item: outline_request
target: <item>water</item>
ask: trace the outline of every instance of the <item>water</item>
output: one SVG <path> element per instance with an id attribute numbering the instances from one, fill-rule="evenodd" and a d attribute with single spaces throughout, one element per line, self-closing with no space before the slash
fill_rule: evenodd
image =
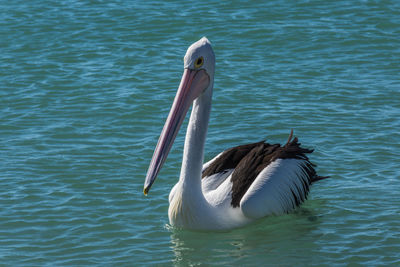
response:
<path id="1" fill-rule="evenodd" d="M 1 263 L 9 266 L 122 265 L 238 265 L 325 266 L 354 264 L 399 266 L 400 262 L 400 173 L 399 169 L 400 111 L 400 5 L 398 1 L 296 1 L 277 1 L 228 3 L 217 1 L 190 2 L 84 1 L 2 1 L 0 11 L 0 255 Z M 188 45 L 206 35 L 213 44 L 217 59 L 214 99 L 206 150 L 207 160 L 230 146 L 267 139 L 270 143 L 285 142 L 292 127 L 305 147 L 316 148 L 311 160 L 318 164 L 318 173 L 332 177 L 314 185 L 308 201 L 293 214 L 263 219 L 244 228 L 218 233 L 181 231 L 168 226 L 168 195 L 179 174 L 184 132 L 180 133 L 167 162 L 148 197 L 142 195 L 144 178 L 154 147 L 171 104 L 182 73 L 182 59 Z"/>

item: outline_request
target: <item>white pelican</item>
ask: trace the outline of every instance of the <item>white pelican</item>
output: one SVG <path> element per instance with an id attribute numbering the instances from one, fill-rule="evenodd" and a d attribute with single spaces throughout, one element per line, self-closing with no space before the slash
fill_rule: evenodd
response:
<path id="1" fill-rule="evenodd" d="M 184 58 L 184 72 L 173 104 L 160 136 L 151 161 L 144 184 L 144 192 L 146 196 L 163 165 L 188 110 L 193 102 L 193 105 L 185 140 L 182 165 L 179 181 L 172 189 L 169 196 L 169 220 L 171 225 L 181 228 L 204 230 L 215 230 L 228 229 L 242 226 L 259 218 L 270 215 L 279 215 L 292 211 L 306 199 L 310 184 L 325 177 L 318 177 L 313 166 L 306 155 L 314 150 L 301 148 L 296 138 L 292 139 L 292 132 L 285 146 L 277 144 L 271 145 L 263 141 L 231 148 L 222 152 L 213 159 L 203 165 L 204 148 L 210 113 L 214 80 L 215 58 L 212 47 L 207 38 L 204 37 L 189 47 Z"/>

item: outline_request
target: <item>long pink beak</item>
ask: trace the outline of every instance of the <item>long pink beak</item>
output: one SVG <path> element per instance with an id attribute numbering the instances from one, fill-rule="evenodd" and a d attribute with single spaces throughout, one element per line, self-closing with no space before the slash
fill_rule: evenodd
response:
<path id="1" fill-rule="evenodd" d="M 173 104 L 160 136 L 151 161 L 144 184 L 144 194 L 147 195 L 158 174 L 166 159 L 187 112 L 192 103 L 208 86 L 210 82 L 209 74 L 203 69 L 197 70 L 185 69 L 176 95 Z"/>

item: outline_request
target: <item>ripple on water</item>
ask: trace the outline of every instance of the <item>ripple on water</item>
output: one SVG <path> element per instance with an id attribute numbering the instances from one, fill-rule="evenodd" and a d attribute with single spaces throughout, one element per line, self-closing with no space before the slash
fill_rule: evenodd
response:
<path id="1" fill-rule="evenodd" d="M 150 1 L 145 3 L 108 1 L 87 2 L 69 1 L 34 3 L 16 1 L 2 6 L 0 73 L 3 87 L 0 91 L 0 202 L 0 254 L 4 264 L 21 265 L 184 265 L 255 265 L 261 262 L 273 265 L 371 265 L 399 265 L 399 225 L 399 117 L 398 44 L 400 5 L 396 2 L 365 2 L 356 4 L 342 1 L 320 3 L 279 1 L 229 4 L 209 1 L 201 5 Z M 144 177 L 153 151 L 182 74 L 182 58 L 188 45 L 205 35 L 212 41 L 217 59 L 213 107 L 206 150 L 207 159 L 234 145 L 266 139 L 271 143 L 285 142 L 292 127 L 304 146 L 316 149 L 310 159 L 318 165 L 318 173 L 332 177 L 312 186 L 309 200 L 293 214 L 264 219 L 241 229 L 216 233 L 184 231 L 168 226 L 168 193 L 178 178 L 185 131 L 180 133 L 165 165 L 149 196 L 142 195 Z"/>

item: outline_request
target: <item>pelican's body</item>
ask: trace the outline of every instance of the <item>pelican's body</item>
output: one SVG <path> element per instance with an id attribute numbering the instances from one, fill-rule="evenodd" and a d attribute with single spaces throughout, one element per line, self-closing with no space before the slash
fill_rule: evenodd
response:
<path id="1" fill-rule="evenodd" d="M 211 107 L 214 76 L 215 57 L 210 42 L 204 37 L 189 47 L 184 60 L 185 71 L 172 107 L 158 142 L 146 177 L 144 193 L 148 192 L 164 162 L 191 103 L 193 105 L 186 135 L 181 171 L 179 181 L 173 188 L 169 196 L 170 207 L 168 212 L 170 223 L 175 226 L 190 229 L 206 229 L 210 230 L 227 229 L 239 227 L 259 218 L 270 215 L 277 215 L 289 212 L 305 200 L 311 183 L 320 179 L 305 154 L 313 151 L 301 148 L 296 139 L 290 136 L 286 146 L 272 145 L 262 142 L 234 147 L 223 152 L 210 161 L 203 165 L 204 147 Z"/>

